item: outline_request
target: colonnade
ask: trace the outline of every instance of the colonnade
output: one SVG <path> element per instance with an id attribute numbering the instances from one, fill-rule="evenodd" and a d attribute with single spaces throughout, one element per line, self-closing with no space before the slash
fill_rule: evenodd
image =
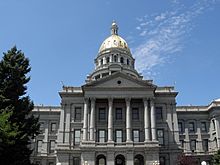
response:
<path id="1" fill-rule="evenodd" d="M 152 98 L 145 98 L 143 99 L 144 109 L 144 126 L 145 142 L 150 141 L 155 141 L 156 139 L 156 121 L 155 110 L 154 99 Z M 94 141 L 95 121 L 95 98 L 85 98 L 84 101 L 84 114 L 83 135 L 83 141 Z M 125 98 L 126 106 L 126 142 L 132 142 L 131 113 L 131 99 L 129 98 Z M 108 142 L 112 142 L 114 141 L 113 136 L 113 98 L 108 98 Z M 88 120 L 88 119 L 89 99 L 91 103 L 90 106 L 90 120 Z M 89 126 L 89 136 L 88 135 L 88 126 Z M 88 124 L 88 121 L 90 121 L 89 125 Z"/>

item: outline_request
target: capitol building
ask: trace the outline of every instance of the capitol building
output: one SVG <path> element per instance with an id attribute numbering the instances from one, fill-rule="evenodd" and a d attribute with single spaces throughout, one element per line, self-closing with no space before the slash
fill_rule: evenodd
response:
<path id="1" fill-rule="evenodd" d="M 79 87 L 71 86 L 64 86 L 59 93 L 61 100 L 61 106 L 35 106 L 33 113 L 37 116 L 39 116 L 40 128 L 41 133 L 35 138 L 32 144 L 33 152 L 32 157 L 32 161 L 40 165 L 160 165 L 176 165 L 178 156 L 183 153 L 196 159 L 199 165 L 203 160 L 210 164 L 211 157 L 220 147 L 220 99 L 212 101 L 209 105 L 203 106 L 176 106 L 176 97 L 178 93 L 173 86 L 158 86 L 151 80 L 146 80 L 139 74 L 135 68 L 135 61 L 127 43 L 118 33 L 118 26 L 114 21 L 111 26 L 111 33 L 109 37 L 104 40 L 99 49 L 97 56 L 94 61 L 95 65 L 94 71 L 86 77 L 85 84 Z"/>

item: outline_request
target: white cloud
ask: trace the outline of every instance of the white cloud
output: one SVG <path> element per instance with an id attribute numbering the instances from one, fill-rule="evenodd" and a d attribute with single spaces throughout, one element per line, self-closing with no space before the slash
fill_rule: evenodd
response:
<path id="1" fill-rule="evenodd" d="M 132 49 L 134 52 L 134 56 L 136 60 L 136 67 L 138 71 L 142 73 L 145 77 L 150 77 L 155 75 L 154 70 L 155 67 L 161 66 L 161 64 L 167 63 L 173 55 L 182 50 L 184 46 L 184 39 L 193 28 L 193 20 L 197 17 L 203 13 L 215 3 L 216 3 L 216 0 L 197 0 L 193 6 L 187 8 L 176 0 L 176 1 L 171 2 L 176 5 L 174 5 L 173 10 L 157 14 L 157 15 L 153 14 L 150 16 L 145 16 L 138 18 L 139 24 L 136 29 L 140 32 L 139 36 L 143 37 L 143 42 L 138 46 Z"/>

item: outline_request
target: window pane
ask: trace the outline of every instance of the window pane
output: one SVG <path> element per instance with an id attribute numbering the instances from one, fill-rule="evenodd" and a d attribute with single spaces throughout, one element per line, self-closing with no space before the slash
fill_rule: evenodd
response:
<path id="1" fill-rule="evenodd" d="M 75 130 L 74 133 L 74 144 L 77 145 L 80 143 L 81 138 L 81 134 L 80 130 Z"/>
<path id="2" fill-rule="evenodd" d="M 189 125 L 189 132 L 195 132 L 195 129 L 194 122 L 190 122 Z"/>
<path id="3" fill-rule="evenodd" d="M 196 149 L 196 140 L 191 140 L 190 142 L 190 146 L 193 153 Z"/>
<path id="4" fill-rule="evenodd" d="M 157 132 L 157 136 L 159 144 L 160 145 L 164 145 L 164 133 L 162 129 L 158 129 Z"/>
<path id="5" fill-rule="evenodd" d="M 139 120 L 139 109 L 137 108 L 132 108 L 132 119 L 135 120 Z"/>
<path id="6" fill-rule="evenodd" d="M 40 132 L 43 133 L 44 131 L 44 122 L 40 122 Z"/>
<path id="7" fill-rule="evenodd" d="M 76 122 L 80 122 L 81 120 L 81 107 L 76 107 L 75 110 L 75 120 Z"/>
<path id="8" fill-rule="evenodd" d="M 106 120 L 106 112 L 105 108 L 99 108 L 99 120 Z"/>
<path id="9" fill-rule="evenodd" d="M 203 149 L 205 152 L 208 151 L 208 139 L 203 139 Z"/>
<path id="10" fill-rule="evenodd" d="M 49 152 L 52 153 L 54 152 L 55 146 L 55 141 L 53 140 L 54 141 L 50 141 L 50 147 Z"/>
<path id="11" fill-rule="evenodd" d="M 139 134 L 139 130 L 133 130 L 133 141 L 135 142 L 139 142 L 139 137 L 140 139 Z"/>
<path id="12" fill-rule="evenodd" d="M 116 133 L 116 142 L 122 142 L 122 130 L 117 130 Z"/>
<path id="13" fill-rule="evenodd" d="M 116 120 L 122 120 L 122 108 L 116 108 Z"/>
<path id="14" fill-rule="evenodd" d="M 162 107 L 156 107 L 156 119 L 162 119 Z"/>
<path id="15" fill-rule="evenodd" d="M 99 142 L 105 142 L 105 130 L 99 130 Z"/>
<path id="16" fill-rule="evenodd" d="M 78 157 L 73 157 L 73 165 L 80 165 L 80 158 Z"/>
<path id="17" fill-rule="evenodd" d="M 178 122 L 178 128 L 180 133 L 183 133 L 183 126 L 182 122 Z"/>
<path id="18" fill-rule="evenodd" d="M 51 132 L 56 132 L 56 123 L 51 123 Z"/>
<path id="19" fill-rule="evenodd" d="M 42 140 L 38 140 L 40 141 L 37 141 L 37 152 L 40 153 L 41 152 L 42 144 Z"/>
<path id="20" fill-rule="evenodd" d="M 201 131 L 206 132 L 207 130 L 206 126 L 206 122 L 202 122 L 201 125 Z"/>

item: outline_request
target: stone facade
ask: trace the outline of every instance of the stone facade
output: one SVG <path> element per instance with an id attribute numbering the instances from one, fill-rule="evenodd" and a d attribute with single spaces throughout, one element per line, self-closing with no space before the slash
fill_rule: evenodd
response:
<path id="1" fill-rule="evenodd" d="M 159 87 L 154 84 L 152 80 L 144 80 L 142 76 L 136 71 L 134 65 L 135 61 L 125 40 L 118 35 L 118 25 L 114 22 L 111 27 L 111 36 L 106 39 L 102 44 L 95 60 L 95 68 L 94 72 L 87 76 L 86 83 L 80 87 L 63 86 L 63 90 L 59 92 L 61 99 L 61 107 L 56 107 L 36 106 L 33 111 L 36 116 L 40 115 L 41 133 L 32 144 L 34 151 L 32 157 L 33 161 L 43 165 L 53 165 L 57 164 L 66 165 L 134 165 L 153 165 L 157 164 L 166 165 L 175 165 L 178 155 L 183 152 L 194 157 L 200 161 L 206 160 L 208 162 L 212 154 L 220 147 L 219 116 L 220 100 L 213 101 L 209 106 L 200 106 L 202 107 L 188 106 L 176 107 L 176 97 L 178 93 L 174 89 L 174 87 Z"/>

